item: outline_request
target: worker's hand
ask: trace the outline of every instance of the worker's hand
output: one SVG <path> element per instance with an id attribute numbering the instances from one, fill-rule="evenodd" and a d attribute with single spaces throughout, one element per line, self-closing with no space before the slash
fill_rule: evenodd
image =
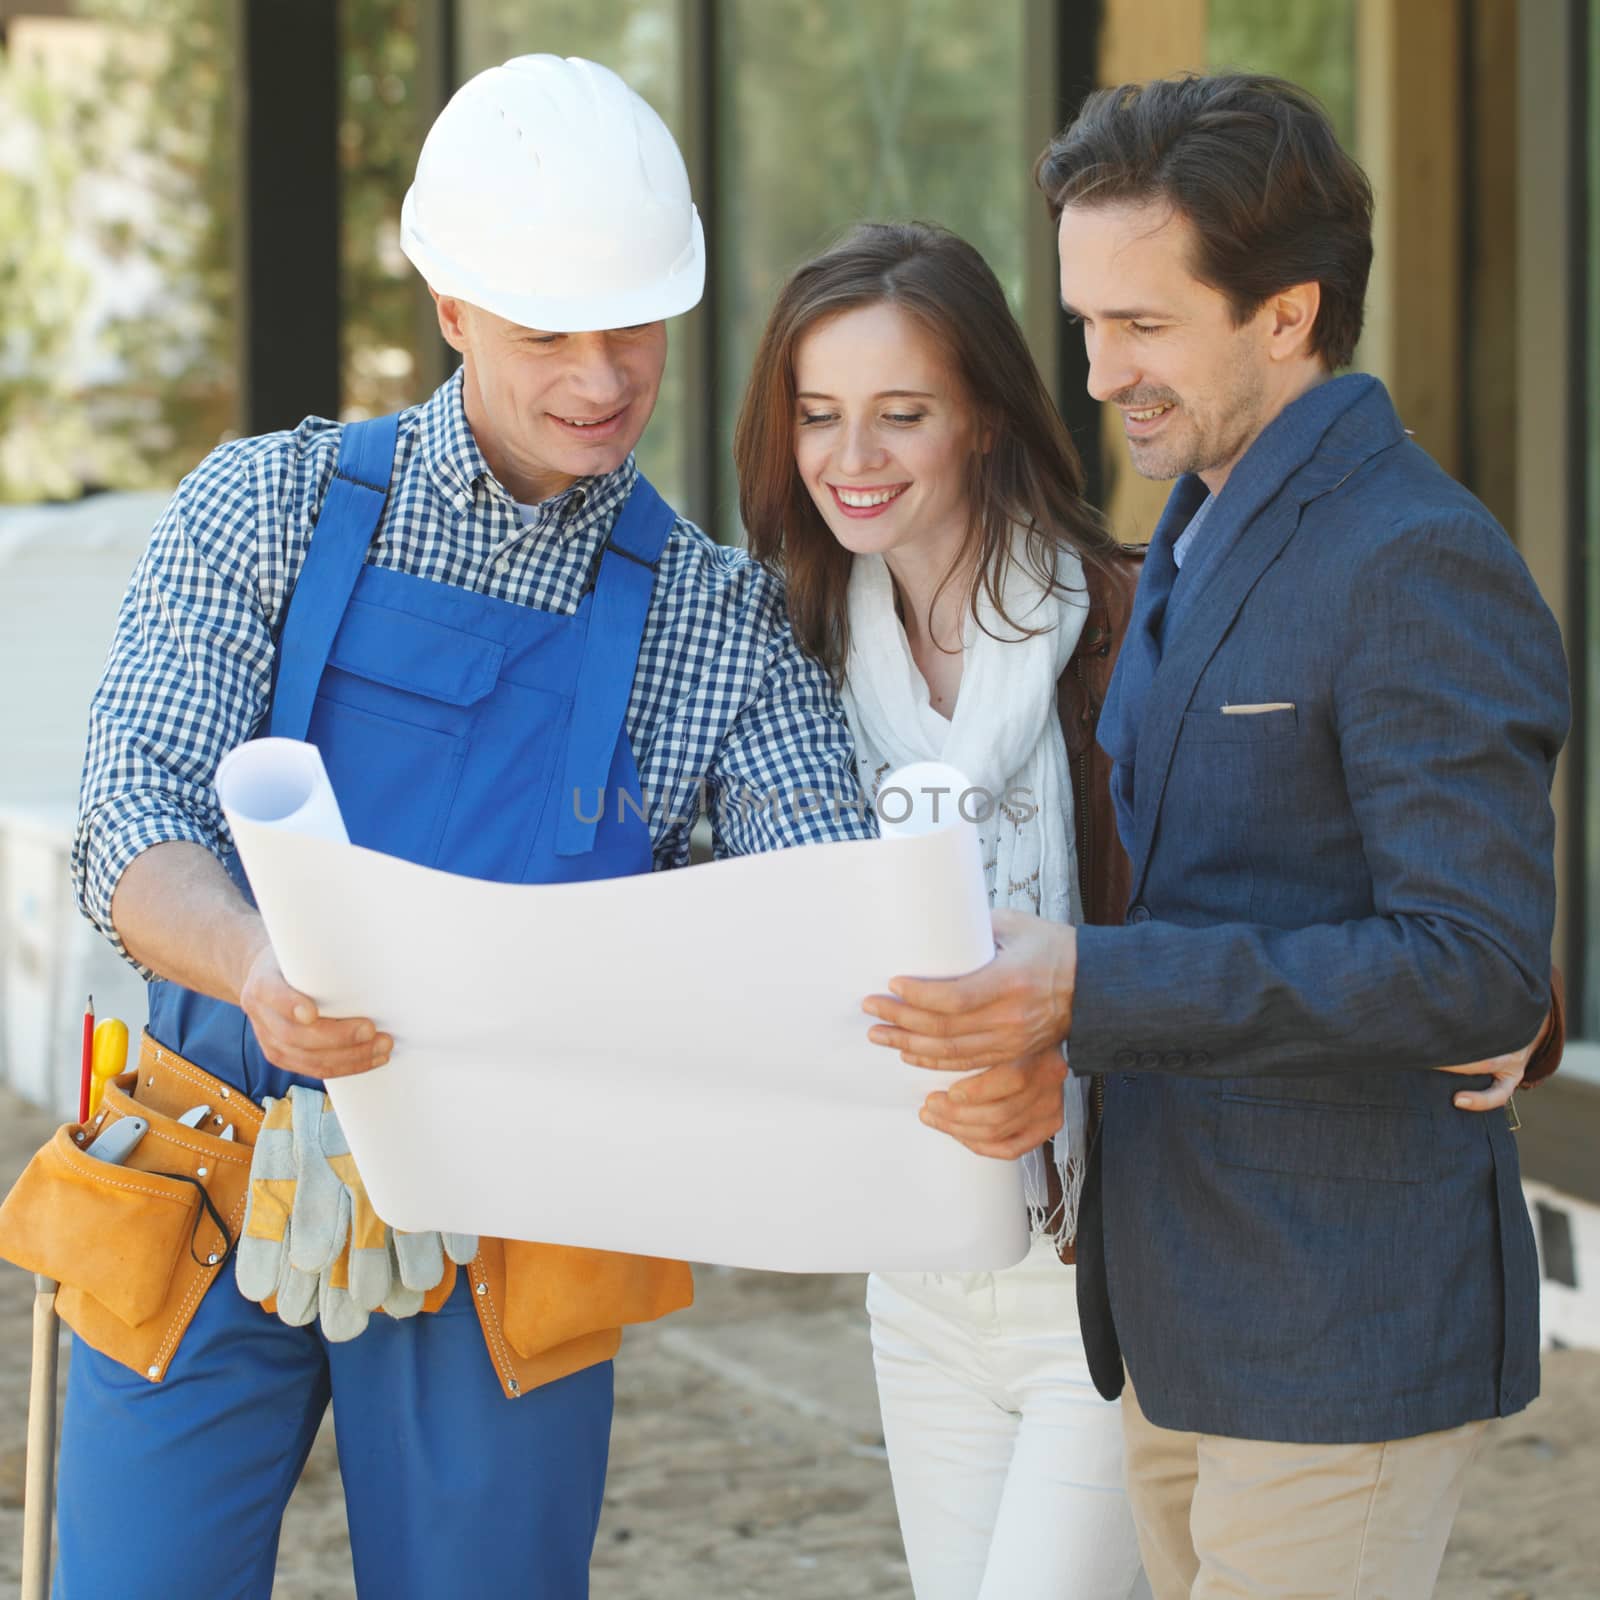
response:
<path id="1" fill-rule="evenodd" d="M 357 1074 L 387 1063 L 394 1041 L 366 1018 L 322 1018 L 314 1001 L 290 986 L 284 978 L 270 944 L 263 944 L 255 956 L 239 989 L 239 1003 L 253 1028 L 264 1055 L 274 1065 L 287 1071 L 320 1079 Z"/>
<path id="2" fill-rule="evenodd" d="M 990 1068 L 929 1095 L 919 1115 L 925 1124 L 949 1135 L 979 1155 L 1008 1160 L 1021 1156 L 1057 1133 L 1063 1124 L 1062 1085 L 1068 1071 L 1059 1049 L 1046 1051 L 1028 1060 Z"/>
<path id="3" fill-rule="evenodd" d="M 1530 1059 L 1543 1042 L 1551 1024 L 1553 1013 L 1547 1013 L 1541 1028 L 1532 1041 L 1521 1050 L 1479 1062 L 1451 1067 L 1443 1067 L 1435 1070 L 1462 1075 L 1491 1076 L 1496 1081 L 1486 1089 L 1460 1091 L 1453 1098 L 1453 1104 L 1459 1109 L 1477 1112 L 1489 1111 L 1506 1105 L 1521 1083 Z"/>
<path id="4" fill-rule="evenodd" d="M 1070 1032 L 1076 973 L 1076 930 L 1027 914 L 1002 910 L 992 914 L 998 952 L 993 961 L 975 973 L 956 980 L 891 979 L 893 997 L 878 995 L 867 998 L 862 1008 L 888 1025 L 869 1029 L 871 1042 L 900 1051 L 904 1060 L 914 1065 L 956 1070 L 1005 1065 L 1054 1051 Z"/>

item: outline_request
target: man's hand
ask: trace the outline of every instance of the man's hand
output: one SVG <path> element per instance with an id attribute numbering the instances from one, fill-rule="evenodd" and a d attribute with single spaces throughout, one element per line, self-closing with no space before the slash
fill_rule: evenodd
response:
<path id="1" fill-rule="evenodd" d="M 1008 1065 L 1054 1051 L 1070 1032 L 1076 973 L 1076 934 L 1073 928 L 1019 912 L 996 911 L 992 919 L 998 951 L 994 960 L 976 973 L 954 980 L 891 979 L 892 996 L 875 995 L 863 1002 L 863 1009 L 886 1024 L 868 1030 L 871 1042 L 900 1051 L 904 1060 L 918 1066 L 955 1070 Z"/>
<path id="2" fill-rule="evenodd" d="M 1444 1072 L 1465 1075 L 1490 1075 L 1496 1080 L 1488 1089 L 1457 1092 L 1452 1103 L 1459 1109 L 1477 1112 L 1489 1111 L 1506 1105 L 1521 1083 L 1530 1059 L 1543 1042 L 1550 1027 L 1553 1014 L 1548 1012 L 1540 1030 L 1529 1044 L 1519 1051 L 1471 1064 L 1435 1069 Z"/>
<path id="3" fill-rule="evenodd" d="M 239 990 L 239 1005 L 249 1019 L 264 1054 L 272 1064 L 290 1072 L 321 1079 L 357 1074 L 387 1063 L 394 1041 L 366 1018 L 322 1018 L 312 999 L 287 985 L 270 944 L 263 944 L 252 960 Z"/>
<path id="4" fill-rule="evenodd" d="M 929 1095 L 919 1115 L 925 1124 L 947 1134 L 979 1155 L 1010 1161 L 1034 1149 L 1060 1130 L 1063 1120 L 1062 1085 L 1068 1071 L 1059 1049 L 1049 1050 L 1025 1061 L 994 1067 Z"/>
<path id="5" fill-rule="evenodd" d="M 314 1002 L 286 984 L 257 911 L 242 896 L 217 857 L 199 844 L 176 841 L 155 845 L 135 858 L 125 870 L 113 895 L 111 918 L 129 953 L 163 978 L 243 1008 L 269 1061 L 285 1070 L 317 1078 L 350 1075 L 387 1062 L 393 1041 L 366 1018 L 322 1019 Z"/>

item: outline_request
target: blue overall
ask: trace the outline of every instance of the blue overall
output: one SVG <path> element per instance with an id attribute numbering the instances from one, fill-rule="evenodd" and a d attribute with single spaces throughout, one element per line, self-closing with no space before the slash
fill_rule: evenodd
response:
<path id="1" fill-rule="evenodd" d="M 356 1340 L 329 1345 L 316 1325 L 292 1329 L 242 1297 L 226 1271 L 206 1295 L 162 1382 L 154 1384 L 74 1341 L 63 1427 L 55 1595 L 62 1600 L 252 1600 L 270 1595 L 282 1513 L 331 1397 L 358 1589 L 365 1597 L 571 1600 L 588 1594 L 587 1569 L 601 1507 L 612 1407 L 612 1364 L 604 1363 L 506 1400 L 484 1344 L 464 1273 L 441 1311 L 400 1321 L 377 1315 Z M 393 417 L 346 427 L 338 464 L 284 622 L 268 731 L 318 745 L 353 842 L 457 873 L 516 883 L 585 880 L 649 871 L 652 843 L 639 806 L 618 805 L 618 791 L 641 798 L 624 722 L 655 570 L 675 517 L 640 477 L 573 616 L 547 613 L 365 563 L 387 494 L 396 434 Z M 164 982 L 151 985 L 149 1026 L 156 1039 L 259 1101 L 305 1081 L 268 1064 L 240 1009 Z"/>

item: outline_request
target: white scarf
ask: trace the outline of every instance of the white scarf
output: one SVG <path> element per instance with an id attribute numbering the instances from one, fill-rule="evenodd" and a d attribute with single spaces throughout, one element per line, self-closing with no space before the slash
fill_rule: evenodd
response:
<path id="1" fill-rule="evenodd" d="M 940 760 L 962 771 L 972 785 L 997 801 L 978 830 L 991 906 L 1022 910 L 1061 923 L 1081 920 L 1073 791 L 1067 753 L 1057 711 L 1057 683 L 1077 644 L 1088 609 L 1081 564 L 1075 554 L 1062 549 L 1057 556 L 1058 584 L 1070 592 L 1049 595 L 1020 559 L 1010 561 L 1003 591 L 1004 610 L 1020 628 L 1048 630 L 1022 639 L 979 589 L 980 628 L 966 612 L 960 692 L 948 721 L 933 708 L 895 607 L 892 576 L 880 555 L 855 557 L 847 592 L 850 648 L 842 694 L 864 791 L 874 798 L 888 772 L 915 761 Z M 1054 1143 L 1064 1205 L 1049 1216 L 1042 1150 L 1024 1157 L 1024 1182 L 1033 1232 L 1066 1243 L 1074 1237 L 1087 1150 L 1087 1082 L 1070 1076 L 1063 1085 L 1064 1124 Z M 1013 555 L 1021 557 L 1020 533 Z"/>

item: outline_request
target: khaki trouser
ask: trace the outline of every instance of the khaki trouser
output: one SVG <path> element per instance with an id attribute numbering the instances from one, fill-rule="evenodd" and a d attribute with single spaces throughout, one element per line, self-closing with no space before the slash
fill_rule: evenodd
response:
<path id="1" fill-rule="evenodd" d="M 1145 1569 L 1156 1600 L 1425 1600 L 1431 1595 L 1483 1422 L 1393 1442 L 1351 1445 L 1282 1444 L 1156 1428 L 1143 1416 L 1130 1383 L 1121 1397 L 1129 1491 Z"/>

